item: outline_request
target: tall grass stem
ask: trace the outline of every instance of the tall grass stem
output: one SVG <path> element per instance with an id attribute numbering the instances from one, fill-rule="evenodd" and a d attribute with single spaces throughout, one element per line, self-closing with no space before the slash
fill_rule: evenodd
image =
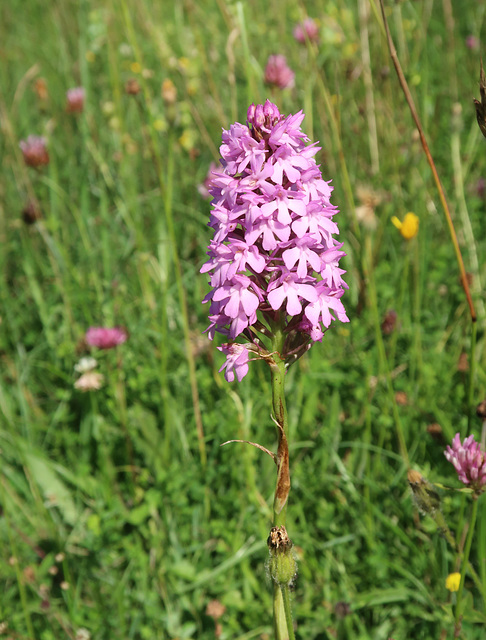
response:
<path id="1" fill-rule="evenodd" d="M 432 172 L 449 230 L 459 268 L 461 280 L 465 293 L 469 309 L 472 322 L 476 322 L 477 317 L 469 286 L 462 256 L 446 196 L 433 159 L 410 91 L 399 61 L 389 28 L 384 5 L 384 0 L 380 0 L 380 4 L 382 12 L 382 16 L 385 27 L 390 54 L 398 76 L 399 82 L 404 94 L 419 134 L 422 146 Z"/>

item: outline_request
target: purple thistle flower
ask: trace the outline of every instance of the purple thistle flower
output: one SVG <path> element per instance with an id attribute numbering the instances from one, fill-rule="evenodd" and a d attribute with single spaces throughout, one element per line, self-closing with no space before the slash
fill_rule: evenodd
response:
<path id="1" fill-rule="evenodd" d="M 118 327 L 113 328 L 97 327 L 90 327 L 86 332 L 85 337 L 86 343 L 91 346 L 101 349 L 110 349 L 115 347 L 120 344 L 124 343 L 128 339 L 128 334 L 125 329 Z"/>
<path id="2" fill-rule="evenodd" d="M 447 460 L 453 464 L 457 472 L 460 481 L 474 489 L 475 493 L 480 493 L 486 484 L 486 452 L 483 451 L 479 443 L 475 441 L 474 435 L 467 436 L 461 444 L 460 435 L 458 432 L 452 440 L 452 447 L 448 445 L 444 454 Z"/>
<path id="3" fill-rule="evenodd" d="M 282 55 L 271 55 L 268 59 L 265 70 L 264 78 L 264 82 L 269 85 L 272 85 L 281 89 L 291 88 L 294 86 L 295 74 L 287 64 L 286 57 Z"/>
<path id="4" fill-rule="evenodd" d="M 242 379 L 248 370 L 248 349 L 268 359 L 272 351 L 271 339 L 277 329 L 285 335 L 284 350 L 279 355 L 289 364 L 305 352 L 312 342 L 320 341 L 333 320 L 349 322 L 340 299 L 348 285 L 342 280 L 343 270 L 339 268 L 339 260 L 345 255 L 334 236 L 340 232 L 332 217 L 339 211 L 330 202 L 332 187 L 324 180 L 314 158 L 319 149 L 315 144 L 307 145 L 308 139 L 300 128 L 304 116 L 303 112 L 287 116 L 281 115 L 277 107 L 267 100 L 264 105 L 250 105 L 246 125 L 236 123 L 223 133 L 221 168 L 213 171 L 209 191 L 213 197 L 209 226 L 213 228 L 214 235 L 208 249 L 209 260 L 201 268 L 201 273 L 210 273 L 211 290 L 202 302 L 210 302 L 208 335 L 212 339 L 217 331 L 233 340 L 239 338 L 251 344 L 247 347 L 231 342 L 220 348 L 227 357 L 225 376 L 227 380 Z"/>

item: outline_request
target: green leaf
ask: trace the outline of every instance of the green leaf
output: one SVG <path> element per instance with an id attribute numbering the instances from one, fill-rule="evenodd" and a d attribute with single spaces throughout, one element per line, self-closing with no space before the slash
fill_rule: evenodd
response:
<path id="1" fill-rule="evenodd" d="M 25 453 L 25 462 L 33 478 L 40 488 L 47 503 L 48 507 L 56 506 L 67 524 L 74 525 L 79 516 L 76 506 L 67 487 L 59 478 L 55 471 L 51 462 L 32 453 Z"/>

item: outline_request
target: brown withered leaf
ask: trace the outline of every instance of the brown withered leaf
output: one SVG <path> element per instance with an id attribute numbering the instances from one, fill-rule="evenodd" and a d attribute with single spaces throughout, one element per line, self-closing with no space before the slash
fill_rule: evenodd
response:
<path id="1" fill-rule="evenodd" d="M 480 93 L 481 101 L 474 99 L 478 124 L 482 133 L 485 138 L 486 136 L 486 78 L 483 67 L 482 61 L 481 60 L 480 81 Z"/>

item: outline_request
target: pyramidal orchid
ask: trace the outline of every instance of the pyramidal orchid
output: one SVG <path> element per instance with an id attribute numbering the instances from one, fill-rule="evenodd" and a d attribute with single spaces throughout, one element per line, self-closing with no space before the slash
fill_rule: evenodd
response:
<path id="1" fill-rule="evenodd" d="M 267 100 L 264 105 L 251 105 L 248 111 L 246 124 L 236 123 L 222 133 L 221 167 L 212 171 L 209 192 L 213 198 L 209 226 L 214 230 L 206 261 L 200 272 L 209 274 L 211 290 L 202 302 L 210 304 L 208 335 L 211 340 L 218 332 L 228 340 L 219 349 L 227 358 L 221 368 L 227 381 L 242 380 L 248 371 L 250 360 L 262 359 L 270 366 L 272 385 L 272 417 L 277 429 L 278 446 L 276 455 L 257 444 L 258 448 L 270 454 L 277 466 L 277 480 L 273 508 L 273 524 L 267 542 L 269 549 L 269 571 L 274 583 L 274 627 L 276 640 L 292 640 L 294 636 L 289 594 L 296 570 L 291 541 L 285 528 L 287 504 L 290 487 L 288 425 L 284 388 L 286 369 L 307 351 L 314 342 L 320 341 L 333 321 L 349 322 L 341 300 L 346 287 L 339 261 L 345 255 L 337 238 L 339 231 L 333 218 L 339 210 L 330 202 L 332 187 L 323 177 L 314 157 L 320 148 L 310 143 L 300 127 L 305 114 L 282 115 L 276 106 Z"/>
<path id="2" fill-rule="evenodd" d="M 264 105 L 250 105 L 246 125 L 236 123 L 223 133 L 220 170 L 213 170 L 209 191 L 213 198 L 210 225 L 215 230 L 208 252 L 209 259 L 200 270 L 210 274 L 211 290 L 203 302 L 210 302 L 208 334 L 212 340 L 217 331 L 232 341 L 222 349 L 227 357 L 225 377 L 232 381 L 235 361 L 235 347 L 229 348 L 236 340 L 247 347 L 237 347 L 240 358 L 244 348 L 265 359 L 274 349 L 275 333 L 279 331 L 283 340 L 279 353 L 287 366 L 298 358 L 316 341 L 320 341 L 333 320 L 348 321 L 341 297 L 346 287 L 339 262 L 344 253 L 337 237 L 339 230 L 333 218 L 338 211 L 330 202 L 332 187 L 324 180 L 314 158 L 319 149 L 315 144 L 307 145 L 308 139 L 300 127 L 304 117 L 303 111 L 284 117 L 268 99 Z M 238 381 L 246 374 L 246 367 L 239 369 Z"/>

